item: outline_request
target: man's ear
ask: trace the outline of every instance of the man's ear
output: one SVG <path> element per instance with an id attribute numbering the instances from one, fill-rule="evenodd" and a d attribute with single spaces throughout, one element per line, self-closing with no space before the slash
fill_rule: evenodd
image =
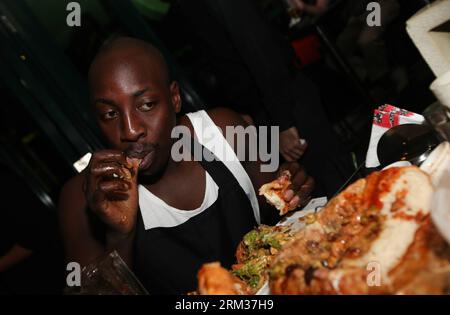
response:
<path id="1" fill-rule="evenodd" d="M 174 109 L 175 113 L 179 113 L 181 109 L 182 104 L 179 87 L 178 83 L 175 81 L 173 81 L 170 85 L 170 91 L 172 104 Z"/>

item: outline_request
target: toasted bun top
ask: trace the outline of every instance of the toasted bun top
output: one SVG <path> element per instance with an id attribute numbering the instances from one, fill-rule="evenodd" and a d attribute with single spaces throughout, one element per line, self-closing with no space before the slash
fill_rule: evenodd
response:
<path id="1" fill-rule="evenodd" d="M 424 218 L 429 214 L 433 189 L 429 176 L 416 167 L 412 166 L 410 167 L 397 168 L 392 171 L 387 170 L 380 173 L 380 180 L 378 185 L 381 189 L 374 193 L 373 199 L 379 200 L 382 206 L 380 213 L 385 218 L 379 235 L 372 243 L 370 248 L 364 256 L 356 260 L 349 259 L 342 261 L 342 266 L 354 266 L 365 267 L 371 262 L 379 262 L 385 275 L 399 263 L 413 241 L 416 232 Z M 382 191 L 384 186 L 388 187 L 388 190 Z"/>

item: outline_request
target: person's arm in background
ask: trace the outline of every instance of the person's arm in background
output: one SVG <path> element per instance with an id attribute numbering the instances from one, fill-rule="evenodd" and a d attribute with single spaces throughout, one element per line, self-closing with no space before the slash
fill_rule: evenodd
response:
<path id="1" fill-rule="evenodd" d="M 307 143 L 305 139 L 300 139 L 299 133 L 296 127 L 290 127 L 285 130 L 280 132 L 279 142 L 280 152 L 284 159 L 288 162 L 292 162 L 298 160 L 304 153 L 307 147 Z M 255 124 L 251 116 L 243 114 L 239 114 L 248 125 L 255 125 Z"/>
<path id="2" fill-rule="evenodd" d="M 5 272 L 24 261 L 34 254 L 39 252 L 48 242 L 49 237 L 49 229 L 46 223 L 50 221 L 48 210 L 34 194 L 23 178 L 12 168 L 7 164 L 0 162 L 0 166 L 2 170 L 2 180 L 7 184 L 2 191 L 2 203 L 0 209 L 2 224 L 0 228 L 2 229 L 0 236 L 6 243 L 0 253 L 0 273 Z"/>
<path id="3" fill-rule="evenodd" d="M 301 139 L 297 128 L 294 126 L 280 132 L 280 142 L 279 144 L 280 148 L 280 152 L 284 159 L 288 162 L 293 162 L 299 160 L 304 153 L 307 148 L 307 143 L 305 139 Z"/>
<path id="4" fill-rule="evenodd" d="M 307 146 L 301 139 L 291 114 L 291 110 L 295 103 L 289 90 L 292 74 L 289 68 L 290 62 L 286 52 L 282 47 L 289 47 L 285 39 L 273 31 L 261 15 L 253 1 L 247 0 L 236 1 L 222 0 L 215 0 L 206 2 L 218 16 L 227 30 L 233 43 L 251 74 L 261 94 L 264 106 L 271 119 L 271 125 L 278 125 L 280 129 L 280 152 L 286 161 L 296 161 L 302 156 Z"/>
<path id="5" fill-rule="evenodd" d="M 290 5 L 300 11 L 310 15 L 319 15 L 323 13 L 328 9 L 329 1 L 330 0 L 316 0 L 315 4 L 308 4 L 301 0 L 289 0 Z"/>
<path id="6" fill-rule="evenodd" d="M 4 254 L 4 255 L 0 257 L 0 273 L 5 271 L 25 260 L 33 254 L 33 251 L 23 247 L 18 244 L 16 244 Z"/>

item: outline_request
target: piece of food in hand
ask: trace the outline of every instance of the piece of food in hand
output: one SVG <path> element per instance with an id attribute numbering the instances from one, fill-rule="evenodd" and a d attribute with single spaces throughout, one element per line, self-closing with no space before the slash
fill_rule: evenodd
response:
<path id="1" fill-rule="evenodd" d="M 132 165 L 130 166 L 133 168 L 138 168 L 142 161 L 142 159 L 136 158 L 127 157 L 127 162 Z"/>
<path id="2" fill-rule="evenodd" d="M 245 283 L 221 266 L 220 262 L 213 262 L 211 263 L 207 263 L 202 266 L 198 272 L 197 279 L 198 277 L 198 293 L 202 295 L 245 295 L 251 292 Z"/>
<path id="3" fill-rule="evenodd" d="M 291 207 L 288 202 L 285 201 L 284 197 L 284 193 L 288 190 L 291 185 L 291 173 L 286 169 L 277 179 L 269 183 L 262 185 L 259 191 L 259 195 L 263 195 L 266 198 L 267 202 L 276 207 L 280 212 L 280 216 L 281 216 L 294 209 L 296 207 Z"/>
<path id="4" fill-rule="evenodd" d="M 142 161 L 142 159 L 126 157 L 127 166 L 126 164 L 124 168 L 124 176 L 117 175 L 120 179 L 124 179 L 128 181 L 130 181 L 134 175 Z"/>

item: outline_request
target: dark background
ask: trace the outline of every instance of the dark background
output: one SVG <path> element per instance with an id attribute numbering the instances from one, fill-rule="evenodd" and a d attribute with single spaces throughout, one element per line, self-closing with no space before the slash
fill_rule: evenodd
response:
<path id="1" fill-rule="evenodd" d="M 49 224 L 46 230 L 57 243 L 56 220 L 56 206 L 60 187 L 76 172 L 72 164 L 85 154 L 103 147 L 103 142 L 89 111 L 86 76 L 89 63 L 102 43 L 113 36 L 126 35 L 145 39 L 160 48 L 167 58 L 173 75 L 181 84 L 184 108 L 186 112 L 223 104 L 226 96 L 222 95 L 204 58 L 196 50 L 190 29 L 172 1 L 152 0 L 79 0 L 82 10 L 81 27 L 68 27 L 66 21 L 68 0 L 1 0 L 0 5 L 0 80 L 1 102 L 0 161 L 11 169 L 21 183 L 15 190 L 2 197 L 10 199 L 14 213 L 26 213 L 16 201 L 30 196 L 42 204 L 42 218 L 46 218 L 49 212 L 51 218 L 42 223 L 37 219 L 36 224 Z M 358 163 L 363 159 L 369 138 L 372 110 L 385 102 L 419 113 L 434 101 L 428 88 L 434 77 L 405 32 L 405 21 L 428 1 L 402 0 L 401 13 L 386 33 L 385 41 L 389 51 L 389 60 L 392 66 L 401 66 L 407 73 L 407 85 L 400 91 L 361 82 L 360 87 L 335 63 L 327 46 L 319 40 L 320 58 L 311 63 L 301 65 L 302 69 L 320 88 L 328 117 L 343 146 L 354 152 Z M 256 0 L 268 21 L 291 43 L 305 35 L 289 31 L 287 14 L 280 0 Z M 52 244 L 41 265 L 21 267 L 45 274 L 50 284 L 45 292 L 59 293 L 64 280 L 61 269 L 50 267 L 62 257 L 61 246 Z M 320 24 L 332 44 L 343 25 L 338 11 L 326 17 Z M 8 289 L 8 293 L 22 293 L 26 285 Z M 315 34 L 315 28 L 306 33 Z M 32 218 L 24 214 L 24 220 Z M 40 292 L 35 288 L 30 292 Z"/>

